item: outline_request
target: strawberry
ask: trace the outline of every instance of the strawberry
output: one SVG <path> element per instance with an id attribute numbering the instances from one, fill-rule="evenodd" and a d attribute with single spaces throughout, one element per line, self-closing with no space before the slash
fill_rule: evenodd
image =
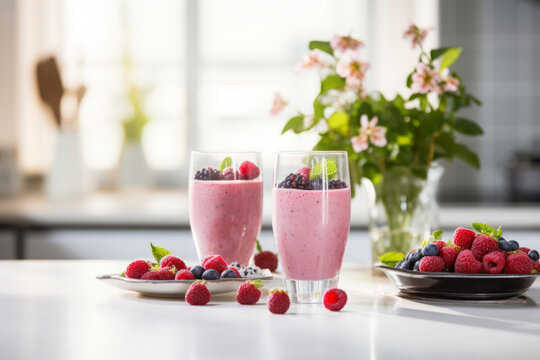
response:
<path id="1" fill-rule="evenodd" d="M 191 285 L 186 293 L 185 298 L 186 302 L 191 305 L 204 305 L 208 303 L 211 298 L 211 294 L 206 285 L 206 281 L 200 281 L 198 280 L 191 284 Z"/>
<path id="2" fill-rule="evenodd" d="M 260 280 L 248 280 L 243 283 L 237 290 L 236 298 L 237 302 L 243 305 L 251 305 L 255 304 L 259 300 L 261 296 L 261 292 L 260 288 L 264 286 Z"/>
<path id="3" fill-rule="evenodd" d="M 290 306 L 290 299 L 286 291 L 281 289 L 271 289 L 269 293 L 267 304 L 269 311 L 275 314 L 282 314 L 286 313 Z"/>
<path id="4" fill-rule="evenodd" d="M 278 263 L 278 259 L 277 254 L 273 253 L 269 251 L 263 251 L 259 241 L 256 239 L 258 254 L 255 255 L 254 260 L 255 265 L 262 269 L 269 269 L 272 273 L 277 269 Z"/>

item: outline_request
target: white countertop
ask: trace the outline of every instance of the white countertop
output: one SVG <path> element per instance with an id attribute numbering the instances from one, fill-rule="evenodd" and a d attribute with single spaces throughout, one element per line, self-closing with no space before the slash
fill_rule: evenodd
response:
<path id="1" fill-rule="evenodd" d="M 16 198 L 0 200 L 0 225 L 18 224 L 47 227 L 70 226 L 129 226 L 150 227 L 189 227 L 188 198 L 186 190 L 131 189 L 115 192 L 95 192 L 78 198 L 64 199 L 51 199 L 39 193 L 27 194 Z M 493 224 L 501 224 L 506 229 L 540 229 L 540 205 L 523 205 L 457 204 L 455 205 L 442 205 L 439 214 L 440 228 L 447 229 L 470 224 L 472 221 Z M 368 203 L 364 193 L 360 192 L 352 202 L 352 213 L 351 224 L 353 228 L 368 228 Z M 265 193 L 263 212 L 263 226 L 271 227 L 271 193 Z"/>
<path id="2" fill-rule="evenodd" d="M 540 333 L 540 282 L 527 292 L 528 300 L 522 303 L 472 304 L 445 302 L 422 302 L 403 299 L 395 296 L 395 290 L 386 278 L 372 278 L 367 270 L 349 265 L 342 273 L 340 287 L 348 292 L 349 302 L 342 312 L 330 312 L 318 305 L 293 305 L 286 315 L 274 315 L 268 312 L 263 300 L 255 306 L 243 306 L 236 303 L 233 295 L 215 296 L 207 306 L 196 307 L 186 304 L 183 300 L 147 298 L 111 287 L 95 279 L 96 274 L 118 272 L 126 265 L 126 261 L 29 261 L 0 261 L 0 354 L 6 359 L 243 359 L 406 359 L 537 358 Z M 280 286 L 280 279 L 274 279 L 274 285 Z"/>

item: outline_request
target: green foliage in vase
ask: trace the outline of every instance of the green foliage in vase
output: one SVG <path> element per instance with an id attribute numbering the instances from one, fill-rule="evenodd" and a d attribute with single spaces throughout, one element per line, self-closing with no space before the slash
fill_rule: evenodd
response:
<path id="1" fill-rule="evenodd" d="M 412 25 L 404 34 L 420 51 L 418 64 L 406 78 L 406 84 L 410 91 L 407 95 L 399 94 L 390 99 L 377 91 L 366 93 L 363 82 L 369 64 L 360 60 L 360 49 L 363 43 L 349 36 L 335 36 L 331 42 L 313 40 L 309 45 L 310 51 L 299 68 L 318 68 L 321 75 L 320 90 L 313 102 L 313 112 L 309 115 L 300 113 L 287 120 L 282 133 L 290 131 L 297 133 L 317 130 L 319 138 L 313 150 L 344 150 L 348 152 L 352 191 L 364 176 L 371 180 L 376 187 L 383 181 L 383 176 L 395 169 L 406 169 L 415 177 L 425 180 L 429 168 L 434 161 L 440 159 L 452 160 L 457 158 L 476 168 L 480 168 L 480 160 L 475 152 L 460 142 L 460 136 L 478 136 L 484 132 L 476 122 L 458 115 L 461 109 L 474 105 L 481 105 L 480 101 L 469 93 L 457 73 L 449 69 L 459 58 L 462 49 L 456 47 L 442 48 L 425 51 L 422 43 L 428 31 Z M 271 114 L 277 113 L 286 103 L 277 94 Z"/>
<path id="2" fill-rule="evenodd" d="M 127 96 L 131 109 L 131 114 L 122 119 L 122 125 L 124 132 L 124 142 L 131 142 L 140 143 L 142 138 L 144 128 L 150 120 L 150 119 L 144 108 L 145 96 L 146 95 L 143 89 L 135 85 L 132 74 L 132 63 L 129 57 L 126 56 L 123 63 L 125 74 L 125 79 L 127 86 Z"/>

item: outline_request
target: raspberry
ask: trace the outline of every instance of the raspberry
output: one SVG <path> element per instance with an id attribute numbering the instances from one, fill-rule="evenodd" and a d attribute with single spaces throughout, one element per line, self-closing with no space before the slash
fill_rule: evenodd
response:
<path id="1" fill-rule="evenodd" d="M 513 274 L 530 274 L 534 267 L 531 261 L 528 256 L 524 253 L 519 251 L 514 253 L 510 254 L 506 260 L 506 264 L 504 270 L 506 273 Z"/>
<path id="2" fill-rule="evenodd" d="M 479 273 L 482 268 L 482 263 L 475 258 L 471 250 L 466 249 L 460 252 L 457 257 L 454 267 L 456 273 Z"/>
<path id="3" fill-rule="evenodd" d="M 420 263 L 419 268 L 420 272 L 439 272 L 443 270 L 445 266 L 445 262 L 442 257 L 438 256 L 424 256 L 420 261 Z"/>
<path id="4" fill-rule="evenodd" d="M 157 271 L 158 274 L 160 278 L 160 280 L 174 280 L 175 278 L 175 273 L 174 267 L 165 267 L 158 270 Z"/>
<path id="5" fill-rule="evenodd" d="M 185 269 L 178 271 L 175 278 L 177 280 L 194 280 L 195 278 L 194 274 L 189 270 Z"/>
<path id="6" fill-rule="evenodd" d="M 229 266 L 228 269 L 232 270 L 236 273 L 237 277 L 237 278 L 241 278 L 240 272 L 239 272 L 237 268 Z"/>
<path id="7" fill-rule="evenodd" d="M 173 255 L 167 255 L 160 259 L 160 266 L 161 268 L 168 267 L 173 267 L 173 266 L 179 271 L 187 268 L 184 262 L 179 258 Z"/>
<path id="8" fill-rule="evenodd" d="M 249 180 L 257 178 L 259 176 L 260 172 L 259 168 L 253 163 L 249 161 L 245 161 L 240 164 L 238 170 L 240 174 L 240 178 L 245 180 Z"/>
<path id="9" fill-rule="evenodd" d="M 533 272 L 535 269 L 537 274 L 538 272 L 540 275 L 540 262 L 538 261 L 533 261 L 531 260 L 533 267 Z"/>
<path id="10" fill-rule="evenodd" d="M 303 175 L 295 174 L 291 173 L 290 175 L 285 178 L 285 180 L 278 184 L 279 189 L 280 188 L 288 188 L 304 190 L 312 190 L 312 185 L 309 179 L 302 176 Z"/>
<path id="11" fill-rule="evenodd" d="M 520 250 L 526 254 L 528 254 L 530 250 L 529 248 L 525 247 L 520 247 L 519 250 Z"/>
<path id="12" fill-rule="evenodd" d="M 210 167 L 206 169 L 202 169 L 196 172 L 194 179 L 199 180 L 218 180 L 219 176 L 219 170 L 214 169 Z"/>
<path id="13" fill-rule="evenodd" d="M 252 305 L 256 303 L 260 299 L 261 295 L 261 291 L 260 288 L 264 287 L 260 280 L 247 280 L 239 287 L 237 291 L 236 298 L 237 302 L 243 305 Z"/>
<path id="14" fill-rule="evenodd" d="M 143 280 L 161 280 L 160 274 L 159 274 L 157 270 L 151 270 L 153 271 L 148 271 L 140 278 Z"/>
<path id="15" fill-rule="evenodd" d="M 254 264 L 262 269 L 269 269 L 273 273 L 276 269 L 278 265 L 278 259 L 276 255 L 270 251 L 263 251 L 254 256 Z"/>
<path id="16" fill-rule="evenodd" d="M 498 274 L 502 272 L 506 263 L 505 256 L 502 252 L 498 251 L 494 251 L 489 253 L 484 256 L 482 261 L 483 267 L 483 272 L 490 274 Z"/>
<path id="17" fill-rule="evenodd" d="M 329 310 L 334 311 L 338 311 L 342 309 L 346 304 L 347 300 L 347 296 L 346 292 L 340 289 L 336 288 L 331 288 L 326 291 L 323 297 L 323 305 Z"/>
<path id="18" fill-rule="evenodd" d="M 204 305 L 209 302 L 211 298 L 211 294 L 206 285 L 206 281 L 195 281 L 191 285 L 186 293 L 185 298 L 186 302 L 191 305 Z"/>
<path id="19" fill-rule="evenodd" d="M 470 249 L 473 241 L 476 235 L 476 233 L 472 230 L 467 229 L 462 227 L 460 227 L 455 230 L 453 237 L 453 243 L 458 246 L 463 250 L 464 249 Z"/>
<path id="20" fill-rule="evenodd" d="M 446 246 L 442 248 L 441 248 L 439 252 L 439 256 L 442 257 L 445 263 L 445 267 L 449 270 L 453 270 L 456 259 L 458 255 L 458 251 L 452 246 Z"/>
<path id="21" fill-rule="evenodd" d="M 219 175 L 219 180 L 231 180 L 240 179 L 240 175 L 238 171 L 235 172 L 232 168 L 227 168 L 223 170 L 222 174 Z"/>
<path id="22" fill-rule="evenodd" d="M 141 279 L 141 278 L 144 274 L 150 270 L 150 266 L 148 262 L 144 260 L 135 260 L 128 265 L 125 271 L 125 275 L 129 278 L 137 279 Z"/>
<path id="23" fill-rule="evenodd" d="M 202 261 L 202 265 L 205 269 L 206 270 L 213 269 L 215 270 L 220 274 L 225 270 L 228 268 L 227 264 L 221 255 L 212 255 L 207 257 Z"/>
<path id="24" fill-rule="evenodd" d="M 447 244 L 444 241 L 440 240 L 435 240 L 434 242 L 433 240 L 433 245 L 434 243 L 437 247 L 440 253 L 440 250 Z"/>
<path id="25" fill-rule="evenodd" d="M 477 235 L 473 241 L 471 248 L 471 250 L 474 256 L 478 261 L 482 261 L 483 257 L 487 254 L 494 251 L 498 251 L 498 246 L 497 241 L 490 237 L 486 235 Z"/>
<path id="26" fill-rule="evenodd" d="M 302 168 L 297 170 L 296 173 L 297 174 L 298 174 L 305 178 L 309 179 L 311 170 L 311 168 L 305 167 Z"/>
<path id="27" fill-rule="evenodd" d="M 274 289 L 269 291 L 269 295 L 267 301 L 267 306 L 270 312 L 277 314 L 282 314 L 286 313 L 290 306 L 290 299 L 286 291 L 279 289 Z"/>

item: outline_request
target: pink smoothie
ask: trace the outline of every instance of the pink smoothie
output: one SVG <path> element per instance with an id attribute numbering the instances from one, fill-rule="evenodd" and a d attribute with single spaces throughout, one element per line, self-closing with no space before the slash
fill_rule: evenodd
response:
<path id="1" fill-rule="evenodd" d="M 273 188 L 273 230 L 277 243 L 280 262 L 286 278 L 297 280 L 315 280 L 332 279 L 339 275 L 350 227 L 351 197 L 350 188 L 325 191 L 317 190 L 302 190 Z"/>
<path id="2" fill-rule="evenodd" d="M 249 263 L 261 228 L 262 216 L 263 186 L 262 180 L 211 181 L 191 180 L 189 193 L 190 213 L 190 224 L 197 248 L 198 254 L 201 259 L 209 255 L 221 254 L 227 263 L 237 261 L 246 267 Z"/>

